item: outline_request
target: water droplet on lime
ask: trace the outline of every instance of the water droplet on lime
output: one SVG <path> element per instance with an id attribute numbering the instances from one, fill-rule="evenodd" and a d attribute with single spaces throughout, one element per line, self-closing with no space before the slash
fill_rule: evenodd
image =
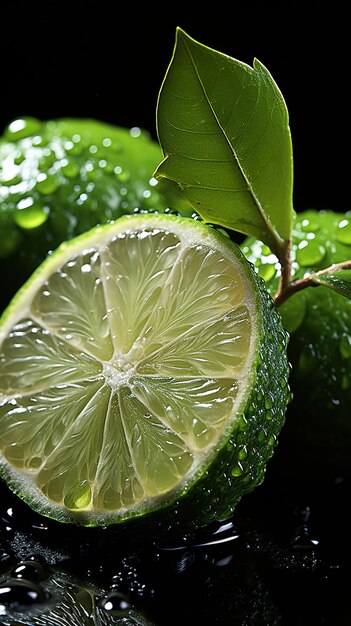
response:
<path id="1" fill-rule="evenodd" d="M 23 117 L 15 120 L 10 123 L 5 131 L 4 136 L 7 140 L 14 141 L 28 137 L 36 133 L 40 132 L 41 128 L 41 122 L 35 118 L 29 117 Z"/>
<path id="2" fill-rule="evenodd" d="M 338 227 L 336 233 L 336 239 L 340 242 L 349 245 L 351 245 L 351 221 L 347 220 L 348 219 L 344 219 L 339 222 Z"/>
<path id="3" fill-rule="evenodd" d="M 17 205 L 17 209 L 14 215 L 14 219 L 17 225 L 24 229 L 31 229 L 36 228 L 41 225 L 47 220 L 49 213 L 49 208 L 34 201 L 31 197 L 21 199 Z"/>
<path id="4" fill-rule="evenodd" d="M 38 175 L 38 181 L 36 185 L 36 189 L 43 195 L 48 195 L 54 193 L 58 187 L 58 183 L 57 179 L 53 176 L 47 175 L 42 173 Z"/>
<path id="5" fill-rule="evenodd" d="M 320 228 L 320 226 L 317 221 L 312 221 L 309 219 L 303 219 L 301 225 L 301 230 L 304 232 L 317 232 Z"/>
<path id="6" fill-rule="evenodd" d="M 298 246 L 296 254 L 296 259 L 299 264 L 304 267 L 314 266 L 322 262 L 326 254 L 326 248 L 319 243 L 317 239 L 306 240 L 301 241 Z"/>

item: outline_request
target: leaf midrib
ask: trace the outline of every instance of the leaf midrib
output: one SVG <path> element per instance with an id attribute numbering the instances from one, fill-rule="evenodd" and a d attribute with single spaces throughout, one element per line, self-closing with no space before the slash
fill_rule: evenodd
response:
<path id="1" fill-rule="evenodd" d="M 280 239 L 276 231 L 271 223 L 268 219 L 259 200 L 254 192 L 253 188 L 241 164 L 238 156 L 228 137 L 226 132 L 219 119 L 208 95 L 204 84 L 198 71 L 197 66 L 191 53 L 188 43 L 184 40 L 184 45 L 186 49 L 202 91 L 204 95 L 216 122 L 220 130 L 223 134 L 224 138 L 244 180 L 247 190 L 252 198 L 262 218 L 268 229 L 272 232 L 275 239 Z"/>

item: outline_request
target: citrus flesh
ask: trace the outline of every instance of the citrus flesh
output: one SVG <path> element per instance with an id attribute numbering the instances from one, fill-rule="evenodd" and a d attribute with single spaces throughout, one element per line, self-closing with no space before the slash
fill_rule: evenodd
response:
<path id="1" fill-rule="evenodd" d="M 135 209 L 162 212 L 167 206 L 176 209 L 185 208 L 185 203 L 172 185 L 164 181 L 159 184 L 151 175 L 162 157 L 160 147 L 147 132 L 138 128 L 129 129 L 91 119 L 66 118 L 46 121 L 26 117 L 11 121 L 0 139 L 0 255 L 4 279 L 10 273 L 11 278 L 2 289 L 0 307 L 5 305 L 6 297 L 10 298 L 50 251 L 56 248 L 60 243 L 86 231 L 96 225 L 105 223 L 122 215 L 132 213 Z"/>
<path id="2" fill-rule="evenodd" d="M 291 473 L 305 472 L 307 461 L 309 465 L 308 472 L 320 475 L 324 470 L 345 473 L 351 470 L 350 456 L 351 430 L 350 410 L 351 406 L 351 301 L 325 287 L 306 289 L 295 294 L 279 308 L 284 326 L 290 333 L 288 354 L 292 367 L 290 382 L 294 398 L 288 409 L 279 456 Z M 331 211 L 308 210 L 295 215 L 293 225 L 293 242 L 292 257 L 293 279 L 300 278 L 351 257 L 351 213 L 342 214 Z M 262 242 L 248 239 L 241 245 L 245 255 L 254 264 L 259 275 L 265 279 L 268 291 L 273 295 L 278 287 L 280 268 L 278 260 Z"/>
<path id="3" fill-rule="evenodd" d="M 266 290 L 235 244 L 215 230 L 194 220 L 160 215 L 122 217 L 113 224 L 97 228 L 63 245 L 41 265 L 5 311 L 0 326 L 0 431 L 1 471 L 11 488 L 38 511 L 62 521 L 93 525 L 115 523 L 169 506 L 176 517 L 189 496 L 200 504 L 195 517 L 202 524 L 222 512 L 230 512 L 244 493 L 261 481 L 284 419 L 285 406 L 289 396 L 287 382 L 286 335 Z"/>

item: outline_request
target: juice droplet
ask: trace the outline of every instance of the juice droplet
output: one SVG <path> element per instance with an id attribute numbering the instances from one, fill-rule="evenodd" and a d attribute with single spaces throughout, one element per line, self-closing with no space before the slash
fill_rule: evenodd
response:
<path id="1" fill-rule="evenodd" d="M 296 255 L 296 259 L 300 266 L 307 267 L 316 265 L 322 262 L 326 254 L 326 250 L 324 246 L 319 243 L 317 239 L 312 239 L 308 240 L 304 240 L 299 244 Z"/>
<path id="2" fill-rule="evenodd" d="M 347 220 L 348 219 L 344 219 L 339 222 L 338 227 L 336 233 L 336 239 L 340 242 L 349 245 L 351 245 L 351 221 Z"/>

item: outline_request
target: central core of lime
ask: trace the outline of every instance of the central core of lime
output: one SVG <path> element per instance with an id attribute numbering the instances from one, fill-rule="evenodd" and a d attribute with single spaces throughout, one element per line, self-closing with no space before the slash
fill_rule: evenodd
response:
<path id="1" fill-rule="evenodd" d="M 131 363 L 122 356 L 117 358 L 111 363 L 104 363 L 103 368 L 102 374 L 104 377 L 106 382 L 114 392 L 123 386 L 127 385 L 131 376 L 135 373 L 135 369 L 132 363 Z"/>

